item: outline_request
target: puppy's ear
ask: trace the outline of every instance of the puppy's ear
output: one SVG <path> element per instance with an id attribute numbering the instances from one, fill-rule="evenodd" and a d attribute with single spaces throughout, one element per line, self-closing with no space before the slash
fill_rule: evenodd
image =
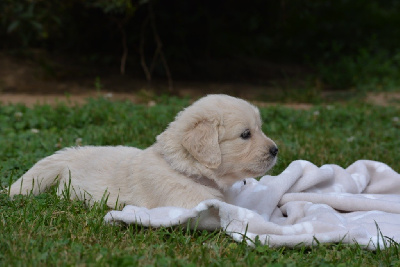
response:
<path id="1" fill-rule="evenodd" d="M 209 121 L 201 121 L 192 128 L 185 133 L 182 141 L 182 145 L 186 148 L 189 153 L 202 164 L 209 168 L 217 168 L 221 163 L 221 153 L 218 141 L 218 132 L 217 125 Z"/>

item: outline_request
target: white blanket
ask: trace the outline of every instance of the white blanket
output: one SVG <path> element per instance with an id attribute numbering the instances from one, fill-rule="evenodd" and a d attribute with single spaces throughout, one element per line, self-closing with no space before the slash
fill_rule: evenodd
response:
<path id="1" fill-rule="evenodd" d="M 293 162 L 279 176 L 263 176 L 260 181 L 250 178 L 234 184 L 227 194 L 229 204 L 216 200 L 206 200 L 193 209 L 186 209 L 174 207 L 167 207 L 148 209 L 141 207 L 127 206 L 121 211 L 110 211 L 105 217 L 105 222 L 119 222 L 132 223 L 155 227 L 181 225 L 186 225 L 191 222 L 192 228 L 213 230 L 221 228 L 235 240 L 240 242 L 244 238 L 249 245 L 253 245 L 256 239 L 272 247 L 283 246 L 308 245 L 331 242 L 356 243 L 369 249 L 382 248 L 394 242 L 400 243 L 400 175 L 385 164 L 376 161 L 358 160 L 346 169 L 336 165 L 324 165 L 320 168 L 307 161 L 299 160 Z"/>

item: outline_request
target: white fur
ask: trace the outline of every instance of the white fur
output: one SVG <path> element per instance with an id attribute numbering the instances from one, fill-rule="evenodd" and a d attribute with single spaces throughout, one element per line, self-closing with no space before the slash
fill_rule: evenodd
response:
<path id="1" fill-rule="evenodd" d="M 111 207 L 115 207 L 116 203 L 123 205 L 127 204 L 151 208 L 163 206 L 174 206 L 190 208 L 207 199 L 224 199 L 223 192 L 235 182 L 244 178 L 262 175 L 276 163 L 276 157 L 269 152 L 271 147 L 276 147 L 275 143 L 261 132 L 261 119 L 258 109 L 244 100 L 224 95 L 209 95 L 199 100 L 179 113 L 165 131 L 158 136 L 155 144 L 144 150 L 131 147 L 101 147 L 89 146 L 64 149 L 41 160 L 10 187 L 10 195 L 34 193 L 38 194 L 58 182 L 58 191 L 60 195 L 67 185 L 70 189 L 70 198 L 77 198 L 88 202 L 99 201 L 104 197 L 108 197 L 107 204 Z M 251 138 L 243 139 L 240 135 L 247 129 L 251 130 Z"/>

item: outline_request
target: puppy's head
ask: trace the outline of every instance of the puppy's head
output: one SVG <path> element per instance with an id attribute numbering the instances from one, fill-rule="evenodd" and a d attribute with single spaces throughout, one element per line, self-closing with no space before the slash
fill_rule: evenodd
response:
<path id="1" fill-rule="evenodd" d="M 278 151 L 276 144 L 263 133 L 261 127 L 262 123 L 258 109 L 244 100 L 224 95 L 209 95 L 199 100 L 178 114 L 176 118 L 163 133 L 158 136 L 156 147 L 175 170 L 182 172 L 189 176 L 204 176 L 214 180 L 220 188 L 225 189 L 237 181 L 249 177 L 261 176 L 275 164 Z"/>

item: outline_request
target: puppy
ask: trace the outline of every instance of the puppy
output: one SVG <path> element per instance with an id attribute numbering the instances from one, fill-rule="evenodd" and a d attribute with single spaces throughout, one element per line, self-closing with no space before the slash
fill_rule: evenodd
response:
<path id="1" fill-rule="evenodd" d="M 244 100 L 225 95 L 208 95 L 180 112 L 164 132 L 157 136 L 155 144 L 144 150 L 131 147 L 100 147 L 88 146 L 63 149 L 39 161 L 9 188 L 11 197 L 17 194 L 38 194 L 50 186 L 58 184 L 57 192 L 61 194 L 68 187 L 71 199 L 79 199 L 91 204 L 106 198 L 108 206 L 113 207 L 117 205 L 132 205 L 150 208 L 169 206 L 192 208 L 202 201 L 209 199 L 224 200 L 224 191 L 237 181 L 249 177 L 261 176 L 275 164 L 278 151 L 276 144 L 261 131 L 262 123 L 258 109 Z"/>

